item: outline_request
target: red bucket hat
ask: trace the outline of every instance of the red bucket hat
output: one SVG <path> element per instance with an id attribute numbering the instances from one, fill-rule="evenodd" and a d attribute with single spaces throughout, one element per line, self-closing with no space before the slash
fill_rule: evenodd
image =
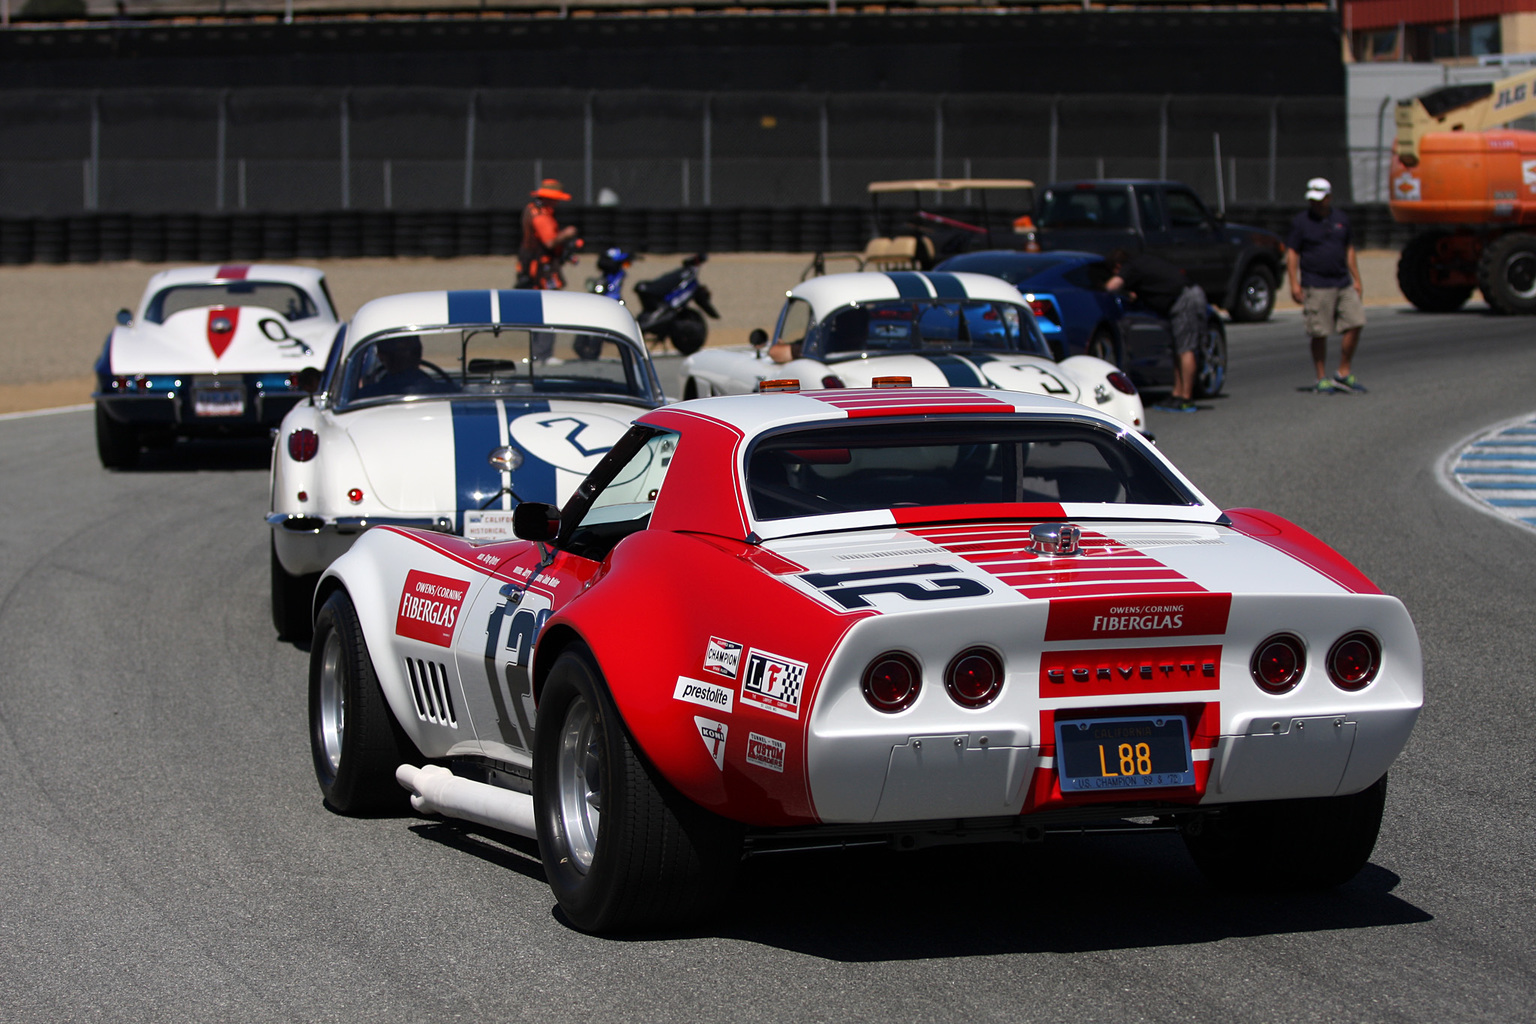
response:
<path id="1" fill-rule="evenodd" d="M 542 181 L 540 187 L 532 191 L 530 195 L 535 198 L 541 198 L 556 201 L 570 201 L 572 196 L 563 190 L 561 184 L 557 179 L 547 178 Z"/>

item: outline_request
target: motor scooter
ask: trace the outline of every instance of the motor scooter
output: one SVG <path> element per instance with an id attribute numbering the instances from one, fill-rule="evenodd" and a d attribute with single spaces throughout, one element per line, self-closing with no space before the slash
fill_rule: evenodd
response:
<path id="1" fill-rule="evenodd" d="M 586 290 L 594 294 L 605 295 L 623 304 L 621 292 L 628 268 L 635 259 L 634 254 L 618 246 L 611 246 L 597 257 L 598 276 L 588 278 L 585 283 Z"/>
<path id="2" fill-rule="evenodd" d="M 681 267 L 652 280 L 638 283 L 634 288 L 642 307 L 637 319 L 641 329 L 648 339 L 670 340 L 675 348 L 684 355 L 692 354 L 704 345 L 708 331 L 707 323 L 697 310 L 688 308 L 691 302 L 712 319 L 719 319 L 719 314 L 712 304 L 710 292 L 698 278 L 699 267 L 708 259 L 707 254 L 699 253 L 685 259 Z"/>

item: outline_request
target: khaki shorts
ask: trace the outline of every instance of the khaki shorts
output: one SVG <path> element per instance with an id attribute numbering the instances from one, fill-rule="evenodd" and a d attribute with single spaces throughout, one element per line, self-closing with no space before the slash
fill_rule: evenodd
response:
<path id="1" fill-rule="evenodd" d="M 1303 313 L 1305 329 L 1309 337 L 1324 338 L 1334 334 L 1340 334 L 1365 325 L 1365 314 L 1359 293 L 1353 286 L 1339 288 L 1303 287 Z"/>

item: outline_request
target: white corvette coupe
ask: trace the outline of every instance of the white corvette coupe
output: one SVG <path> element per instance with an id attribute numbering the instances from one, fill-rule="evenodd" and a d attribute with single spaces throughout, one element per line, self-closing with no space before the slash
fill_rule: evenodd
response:
<path id="1" fill-rule="evenodd" d="M 302 640 L 311 630 L 311 600 L 319 574 L 367 528 L 382 524 L 414 526 L 482 541 L 510 538 L 513 507 L 520 501 L 563 502 L 625 431 L 634 417 L 665 402 L 634 317 L 611 299 L 579 293 L 471 290 L 411 293 L 372 300 L 359 310 L 333 354 L 318 393 L 285 417 L 273 450 L 271 475 L 271 595 L 274 624 L 282 636 Z"/>
<path id="2" fill-rule="evenodd" d="M 226 264 L 167 270 L 152 276 L 136 311 L 121 310 L 96 365 L 96 435 L 99 458 L 106 468 L 128 468 L 137 462 L 143 444 L 167 444 L 179 436 L 265 435 L 304 394 L 302 376 L 317 376 L 339 331 L 337 314 L 320 270 L 303 266 Z"/>
<path id="3" fill-rule="evenodd" d="M 703 350 L 688 357 L 683 366 L 684 398 L 752 393 L 767 379 L 796 379 L 802 389 L 870 387 L 876 377 L 907 377 L 913 386 L 993 387 L 1060 398 L 1103 411 L 1145 433 L 1144 405 L 1131 379 L 1111 363 L 1082 354 L 1056 362 L 1024 298 L 1012 285 L 988 275 L 934 272 L 838 273 L 811 279 L 789 291 L 770 344 L 766 332 L 754 331 L 754 346 Z"/>

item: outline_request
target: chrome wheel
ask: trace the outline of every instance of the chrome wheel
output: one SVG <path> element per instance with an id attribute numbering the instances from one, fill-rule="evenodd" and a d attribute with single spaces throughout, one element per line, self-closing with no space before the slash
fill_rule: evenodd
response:
<path id="1" fill-rule="evenodd" d="M 1504 278 L 1507 283 L 1509 291 L 1515 296 L 1522 299 L 1536 298 L 1536 252 L 1521 250 L 1513 253 L 1506 259 L 1503 270 Z"/>
<path id="2" fill-rule="evenodd" d="M 1197 352 L 1197 364 L 1194 397 L 1212 397 L 1221 393 L 1225 380 L 1227 352 L 1224 332 L 1218 324 L 1209 324 Z"/>
<path id="3" fill-rule="evenodd" d="M 326 635 L 321 662 L 315 725 L 332 778 L 339 772 L 342 758 L 346 712 L 345 677 L 342 641 L 337 631 L 332 630 Z"/>
<path id="4" fill-rule="evenodd" d="M 591 705 L 583 698 L 577 696 L 568 707 L 562 730 L 556 766 L 557 808 L 570 861 L 580 873 L 586 874 L 593 862 L 599 833 L 602 807 L 602 748 L 596 720 Z"/>

